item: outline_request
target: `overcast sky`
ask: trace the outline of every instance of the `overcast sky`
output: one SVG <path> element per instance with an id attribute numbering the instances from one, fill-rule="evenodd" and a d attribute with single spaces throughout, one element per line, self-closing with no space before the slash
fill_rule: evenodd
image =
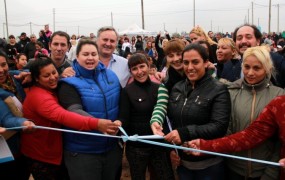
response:
<path id="1" fill-rule="evenodd" d="M 44 24 L 49 24 L 52 31 L 54 30 L 53 7 L 55 11 L 55 30 L 63 30 L 70 34 L 89 35 L 90 31 L 96 33 L 100 26 L 111 25 L 111 12 L 113 15 L 113 25 L 119 32 L 125 29 L 130 25 L 135 23 L 142 27 L 141 4 L 141 0 L 6 0 L 9 29 L 9 34 L 13 34 L 19 36 L 22 31 L 28 34 L 31 32 L 37 34 L 42 29 Z M 195 7 L 195 24 L 203 27 L 206 31 L 211 30 L 215 32 L 219 31 L 224 32 L 232 32 L 237 26 L 242 24 L 248 20 L 248 9 L 249 11 L 249 22 L 252 23 L 252 17 L 251 2 L 254 2 L 253 16 L 254 14 L 254 24 L 260 25 L 262 32 L 268 32 L 269 0 L 196 0 Z M 144 0 L 144 15 L 145 29 L 158 32 L 166 30 L 171 33 L 184 31 L 189 32 L 192 28 L 194 24 L 193 19 L 193 0 Z M 285 30 L 285 0 L 272 0 L 271 31 L 277 31 L 277 4 L 280 4 L 279 9 L 279 30 Z M 5 20 L 5 15 L 4 0 L 0 0 L 0 37 L 6 36 L 6 26 L 3 27 Z"/>

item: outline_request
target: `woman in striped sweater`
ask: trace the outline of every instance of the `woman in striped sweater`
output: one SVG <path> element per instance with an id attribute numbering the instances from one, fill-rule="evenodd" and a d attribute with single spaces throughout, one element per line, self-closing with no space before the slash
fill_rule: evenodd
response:
<path id="1" fill-rule="evenodd" d="M 167 67 L 168 69 L 165 77 L 162 84 L 159 86 L 158 93 L 157 102 L 154 108 L 154 110 L 151 118 L 150 123 L 153 133 L 154 134 L 160 135 L 164 135 L 163 131 L 162 133 L 163 128 L 162 128 L 166 112 L 168 100 L 169 95 L 172 88 L 176 83 L 180 81 L 185 79 L 186 77 L 183 71 L 182 56 L 182 52 L 185 46 L 185 43 L 181 40 L 175 39 L 167 42 L 167 43 L 163 50 L 166 56 L 167 62 Z"/>

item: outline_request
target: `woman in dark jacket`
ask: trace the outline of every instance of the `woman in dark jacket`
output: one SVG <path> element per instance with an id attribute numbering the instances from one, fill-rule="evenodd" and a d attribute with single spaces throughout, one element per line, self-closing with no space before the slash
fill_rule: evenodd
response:
<path id="1" fill-rule="evenodd" d="M 137 36 L 137 40 L 135 44 L 136 51 L 139 52 L 143 52 L 144 51 L 143 48 L 143 44 L 142 37 L 141 36 Z"/>
<path id="2" fill-rule="evenodd" d="M 134 81 L 123 89 L 121 94 L 119 119 L 122 123 L 128 135 L 149 135 L 153 133 L 149 125 L 149 121 L 151 117 L 154 106 L 156 103 L 159 84 L 152 82 L 149 78 L 149 66 L 146 57 L 142 54 L 135 54 L 128 60 L 128 65 L 131 73 L 134 79 Z M 134 180 L 144 180 L 147 167 L 150 163 L 154 171 L 156 179 L 168 180 L 174 178 L 171 165 L 168 154 L 167 149 L 157 146 L 150 145 L 137 142 L 128 141 L 126 145 L 126 156 L 129 162 L 130 166 L 131 178 Z"/>
<path id="3" fill-rule="evenodd" d="M 206 139 L 213 139 L 216 137 L 221 137 L 225 135 L 228 127 L 230 111 L 231 106 L 229 93 L 227 90 L 226 86 L 211 77 L 211 76 L 207 71 L 208 61 L 209 57 L 205 48 L 198 44 L 191 44 L 185 48 L 182 54 L 184 72 L 187 77 L 185 81 L 178 82 L 173 88 L 169 97 L 168 110 L 168 116 L 173 123 L 173 131 L 166 135 L 165 139 L 169 142 L 176 144 L 181 144 L 190 139 L 195 139 L 195 137 L 203 137 Z M 180 180 L 188 179 L 206 179 L 208 178 L 212 180 L 217 179 L 222 180 L 224 172 L 223 160 L 222 158 L 213 156 L 201 157 L 188 156 L 180 150 L 178 155 L 176 155 L 175 151 L 171 151 L 172 162 L 176 162 L 178 175 Z"/>

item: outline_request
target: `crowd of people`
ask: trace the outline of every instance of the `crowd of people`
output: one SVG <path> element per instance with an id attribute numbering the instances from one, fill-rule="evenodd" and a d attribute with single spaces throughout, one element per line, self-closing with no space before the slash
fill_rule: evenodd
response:
<path id="1" fill-rule="evenodd" d="M 123 142 L 116 138 L 39 129 L 34 128 L 34 125 L 108 135 L 122 135 L 118 127 L 123 127 L 128 135 L 159 135 L 165 138 L 159 142 L 211 151 L 232 153 L 239 156 L 276 162 L 280 159 L 280 165 L 285 168 L 284 138 L 285 70 L 285 48 L 284 37 L 276 34 L 262 34 L 254 24 L 243 24 L 235 29 L 233 33 L 207 32 L 200 26 L 191 28 L 188 36 L 174 36 L 158 33 L 156 37 L 119 35 L 113 27 L 108 26 L 99 28 L 96 36 L 92 32 L 89 37 L 70 35 L 62 31 L 51 32 L 47 24 L 37 37 L 34 33 L 27 37 L 26 33 L 22 32 L 17 43 L 15 35 L 9 35 L 8 43 L 1 39 L 0 54 L 0 133 L 6 140 L 14 156 L 14 161 L 0 163 L 0 177 L 4 179 L 20 179 L 27 180 L 32 175 L 35 180 L 72 179 L 104 179 L 117 180 L 121 177 L 123 153 L 125 153 L 130 166 L 131 178 L 135 180 L 146 179 L 146 171 L 150 172 L 151 179 L 172 180 L 176 178 L 183 180 L 189 179 L 234 180 L 273 180 L 285 178 L 285 169 L 248 161 L 237 160 L 172 149 L 131 141 Z M 23 130 L 13 131 L 4 128 L 24 126 Z"/>

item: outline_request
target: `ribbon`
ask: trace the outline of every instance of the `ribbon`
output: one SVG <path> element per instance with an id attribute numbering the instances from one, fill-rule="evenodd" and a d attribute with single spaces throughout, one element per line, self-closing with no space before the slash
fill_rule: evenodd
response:
<path id="1" fill-rule="evenodd" d="M 282 166 L 279 164 L 280 163 L 263 160 L 256 159 L 237 156 L 226 154 L 202 150 L 186 147 L 180 146 L 164 143 L 152 141 L 146 139 L 164 139 L 164 137 L 163 136 L 155 135 L 137 136 L 139 135 L 128 136 L 124 129 L 120 126 L 119 129 L 122 133 L 124 135 L 120 136 L 116 136 L 107 134 L 96 133 L 90 132 L 84 132 L 80 131 L 70 130 L 40 126 L 34 126 L 34 128 L 39 129 L 51 130 L 72 133 L 88 135 L 95 136 L 108 137 L 121 139 L 125 142 L 129 140 L 130 141 L 136 141 L 140 142 L 159 146 L 187 151 L 200 152 L 200 153 L 212 155 L 224 157 L 236 159 L 250 161 L 269 165 L 278 166 Z M 4 129 L 8 130 L 16 130 L 25 128 L 25 126 L 20 126 L 19 127 L 7 128 Z"/>

